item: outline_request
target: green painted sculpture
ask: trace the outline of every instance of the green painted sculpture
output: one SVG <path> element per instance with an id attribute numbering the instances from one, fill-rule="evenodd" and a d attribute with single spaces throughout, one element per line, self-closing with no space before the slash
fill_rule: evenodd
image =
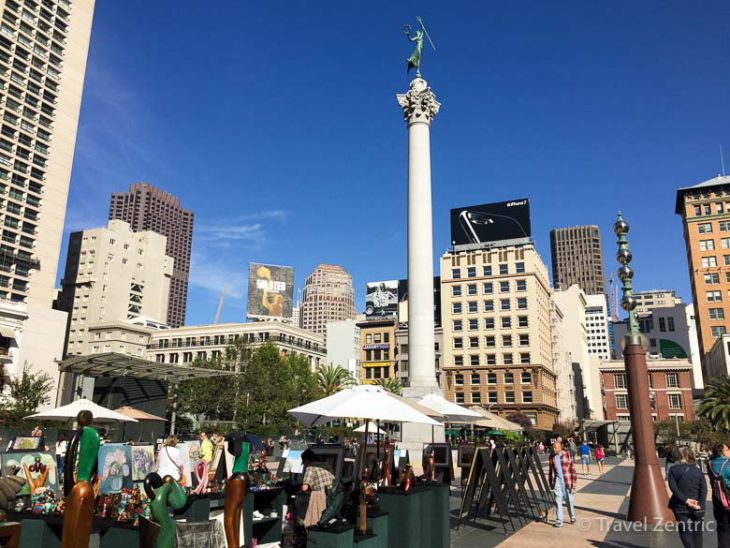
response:
<path id="1" fill-rule="evenodd" d="M 151 500 L 150 507 L 152 518 L 160 527 L 155 544 L 155 548 L 173 548 L 175 540 L 175 522 L 168 512 L 168 507 L 178 510 L 184 507 L 187 502 L 187 494 L 177 481 L 168 475 L 163 480 L 157 473 L 151 473 L 145 479 L 145 490 Z"/>
<path id="2" fill-rule="evenodd" d="M 403 32 L 410 41 L 415 43 L 414 50 L 407 60 L 407 74 L 414 67 L 416 70 L 416 77 L 420 77 L 421 75 L 420 69 L 422 57 L 424 36 L 426 37 L 434 50 L 436 49 L 424 25 L 423 20 L 419 17 L 416 18 L 420 25 L 420 30 L 417 30 L 411 35 L 412 29 L 411 25 L 407 24 L 403 26 Z"/>

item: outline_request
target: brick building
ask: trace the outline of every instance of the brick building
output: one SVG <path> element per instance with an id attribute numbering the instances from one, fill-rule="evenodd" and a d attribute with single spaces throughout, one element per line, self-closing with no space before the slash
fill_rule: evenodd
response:
<path id="1" fill-rule="evenodd" d="M 652 403 L 652 420 L 657 421 L 672 419 L 682 422 L 695 420 L 692 396 L 692 365 L 685 359 L 647 359 L 649 375 L 650 396 Z M 602 362 L 599 368 L 605 420 L 611 421 L 630 422 L 630 416 L 626 374 L 623 360 L 611 360 Z"/>

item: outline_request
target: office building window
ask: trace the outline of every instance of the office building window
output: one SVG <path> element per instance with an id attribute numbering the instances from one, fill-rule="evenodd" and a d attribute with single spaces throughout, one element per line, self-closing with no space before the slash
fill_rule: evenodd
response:
<path id="1" fill-rule="evenodd" d="M 486 282 L 484 283 L 483 284 L 483 294 L 492 294 L 493 292 L 493 283 L 491 282 Z"/>
<path id="2" fill-rule="evenodd" d="M 502 346 L 505 347 L 512 347 L 512 336 L 510 335 L 503 335 L 502 338 Z"/>
<path id="3" fill-rule="evenodd" d="M 455 400 L 457 404 L 463 404 L 464 402 L 464 393 L 462 392 L 455 392 Z"/>
<path id="4" fill-rule="evenodd" d="M 484 303 L 484 312 L 493 312 L 494 310 L 494 301 L 492 300 L 485 300 Z"/>
<path id="5" fill-rule="evenodd" d="M 526 280 L 522 279 L 523 280 L 516 280 L 516 290 L 520 292 L 523 292 L 527 290 L 527 284 Z"/>
<path id="6" fill-rule="evenodd" d="M 452 313 L 455 314 L 461 314 L 462 312 L 462 303 L 458 302 L 454 302 L 453 304 L 452 302 Z"/>
<path id="7" fill-rule="evenodd" d="M 476 295 L 477 295 L 477 285 L 475 284 L 468 284 L 467 287 L 467 295 L 471 296 Z"/>
<path id="8" fill-rule="evenodd" d="M 706 292 L 706 298 L 708 302 L 721 302 L 722 298 L 721 291 L 717 290 L 718 291 L 710 291 Z"/>
<path id="9" fill-rule="evenodd" d="M 496 373 L 487 373 L 487 384 L 496 384 L 497 382 L 497 377 Z"/>
<path id="10" fill-rule="evenodd" d="M 461 296 L 462 294 L 462 290 L 460 285 L 453 285 L 452 288 L 452 296 Z"/>
<path id="11" fill-rule="evenodd" d="M 507 316 L 503 316 L 502 318 L 501 316 L 501 327 L 504 329 L 511 328 L 512 324 L 511 323 L 511 317 Z"/>
<path id="12" fill-rule="evenodd" d="M 485 329 L 490 330 L 495 328 L 495 321 L 493 317 L 487 317 L 489 318 L 485 318 Z"/>
<path id="13" fill-rule="evenodd" d="M 471 354 L 470 357 L 470 365 L 476 367 L 480 365 L 480 361 L 479 356 L 478 354 Z"/>
<path id="14" fill-rule="evenodd" d="M 509 353 L 505 353 L 504 355 L 503 353 L 503 364 L 506 365 L 511 365 L 514 363 L 513 360 L 513 354 Z"/>
<path id="15" fill-rule="evenodd" d="M 529 327 L 528 326 L 528 316 L 518 316 L 518 327 L 523 328 Z"/>
<path id="16" fill-rule="evenodd" d="M 627 388 L 626 374 L 624 373 L 614 373 L 613 378 L 614 376 L 614 387 L 617 389 L 623 389 Z"/>
<path id="17" fill-rule="evenodd" d="M 453 344 L 453 348 L 455 349 L 462 349 L 463 347 L 463 338 L 459 337 L 457 337 L 453 339 L 454 346 Z"/>
<path id="18" fill-rule="evenodd" d="M 616 408 L 619 409 L 628 409 L 628 395 L 626 394 L 617 394 L 615 395 L 616 401 Z"/>
<path id="19" fill-rule="evenodd" d="M 471 376 L 471 384 L 474 385 L 479 385 L 481 381 L 480 380 L 480 374 L 478 373 L 472 373 Z"/>
<path id="20" fill-rule="evenodd" d="M 468 320 L 469 324 L 469 330 L 471 331 L 478 330 L 478 318 L 473 318 Z"/>
<path id="21" fill-rule="evenodd" d="M 496 341 L 495 336 L 485 336 L 485 347 L 490 348 L 494 348 L 496 345 Z"/>
<path id="22" fill-rule="evenodd" d="M 521 375 L 521 383 L 524 384 L 531 384 L 532 381 L 532 377 L 530 372 L 522 372 Z"/>
<path id="23" fill-rule="evenodd" d="M 668 388 L 678 388 L 679 386 L 679 374 L 677 373 L 667 373 L 666 376 L 666 383 Z"/>
<path id="24" fill-rule="evenodd" d="M 668 317 L 667 319 L 667 323 L 668 331 L 672 332 L 675 331 L 674 317 Z"/>
<path id="25" fill-rule="evenodd" d="M 714 240 L 712 239 L 708 239 L 704 240 L 700 240 L 699 245 L 700 251 L 713 251 L 715 248 Z"/>
<path id="26" fill-rule="evenodd" d="M 681 394 L 673 393 L 675 394 L 668 394 L 668 401 L 670 409 L 682 409 L 682 398 Z"/>
<path id="27" fill-rule="evenodd" d="M 492 276 L 492 266 L 490 265 L 483 267 L 483 275 L 486 276 Z"/>
<path id="28" fill-rule="evenodd" d="M 702 234 L 711 233 L 712 233 L 712 224 L 710 223 L 698 223 L 697 225 L 698 229 L 698 233 Z"/>
<path id="29" fill-rule="evenodd" d="M 709 311 L 709 318 L 715 320 L 723 320 L 725 317 L 723 308 L 710 308 Z"/>
<path id="30" fill-rule="evenodd" d="M 470 313 L 474 313 L 478 312 L 478 302 L 476 301 L 469 301 L 468 304 L 468 312 Z"/>
<path id="31" fill-rule="evenodd" d="M 701 263 L 703 268 L 707 268 L 716 267 L 717 265 L 717 261 L 716 257 L 712 256 L 708 256 L 710 257 L 704 257 L 701 259 Z"/>
<path id="32" fill-rule="evenodd" d="M 489 365 L 496 365 L 496 354 L 487 354 L 486 357 L 486 364 Z"/>
<path id="33" fill-rule="evenodd" d="M 511 391 L 507 392 L 505 392 L 505 403 L 511 404 L 515 403 L 515 392 Z"/>
<path id="34" fill-rule="evenodd" d="M 730 222 L 726 221 L 721 221 L 718 223 L 719 229 L 719 231 L 730 231 Z M 718 208 L 718 213 L 722 213 L 723 212 L 722 208 L 722 204 L 717 204 Z"/>
<path id="35" fill-rule="evenodd" d="M 463 374 L 459 373 L 458 373 L 454 375 L 454 384 L 457 385 L 463 385 L 464 383 L 464 378 Z"/>
<path id="36" fill-rule="evenodd" d="M 469 347 L 472 348 L 478 348 L 479 346 L 479 337 L 469 337 Z"/>
<path id="37" fill-rule="evenodd" d="M 665 318 L 661 317 L 658 320 L 660 333 L 661 332 L 665 332 L 666 330 L 666 322 Z"/>
<path id="38" fill-rule="evenodd" d="M 527 392 L 522 392 L 522 402 L 525 403 L 531 403 L 533 402 L 533 398 L 532 393 L 531 391 L 525 391 Z"/>
<path id="39" fill-rule="evenodd" d="M 511 306 L 510 305 L 510 299 L 508 298 L 506 299 L 500 299 L 500 310 L 505 311 L 506 311 L 510 310 Z"/>
<path id="40" fill-rule="evenodd" d="M 504 275 L 508 274 L 508 264 L 500 264 L 499 267 L 499 273 L 500 275 Z"/>
<path id="41" fill-rule="evenodd" d="M 711 326 L 711 331 L 712 337 L 716 338 L 720 337 L 726 333 L 726 329 L 725 326 Z"/>
<path id="42" fill-rule="evenodd" d="M 730 238 L 721 238 L 720 240 L 722 249 L 730 249 Z"/>
<path id="43" fill-rule="evenodd" d="M 708 273 L 704 275 L 704 282 L 709 285 L 713 285 L 721 283 L 720 282 L 719 277 L 719 273 Z"/>
<path id="44" fill-rule="evenodd" d="M 460 279 L 461 277 L 461 270 L 459 269 L 452 269 L 452 279 Z"/>
<path id="45" fill-rule="evenodd" d="M 520 353 L 520 363 L 523 364 L 529 364 L 530 362 L 530 353 Z"/>
<path id="46" fill-rule="evenodd" d="M 726 255 L 728 254 L 724 255 L 723 256 L 723 264 L 726 266 L 730 266 L 730 255 Z"/>
<path id="47" fill-rule="evenodd" d="M 462 320 L 453 320 L 453 331 L 458 332 L 458 331 L 462 331 Z"/>
<path id="48" fill-rule="evenodd" d="M 475 404 L 480 404 L 481 402 L 481 393 L 478 391 L 473 391 L 472 394 L 472 403 Z"/>
<path id="49" fill-rule="evenodd" d="M 526 310 L 528 307 L 527 302 L 527 298 L 525 297 L 519 297 L 521 298 L 517 298 L 517 309 L 522 310 Z"/>
<path id="50" fill-rule="evenodd" d="M 467 276 L 468 278 L 472 278 L 476 277 L 476 268 L 474 267 L 468 267 L 467 270 Z"/>
<path id="51" fill-rule="evenodd" d="M 459 366 L 463 366 L 463 356 L 461 355 L 455 355 L 454 358 L 454 366 L 461 367 Z"/>
<path id="52" fill-rule="evenodd" d="M 514 374 L 510 372 L 505 372 L 504 375 L 504 384 L 514 384 Z"/>
<path id="53" fill-rule="evenodd" d="M 500 292 L 502 293 L 509 292 L 509 281 L 501 281 L 500 283 L 499 281 L 500 287 Z"/>
<path id="54" fill-rule="evenodd" d="M 515 272 L 519 274 L 520 273 L 524 273 L 525 271 L 525 263 L 523 262 L 516 262 L 515 265 Z"/>
<path id="55" fill-rule="evenodd" d="M 498 403 L 498 393 L 496 392 L 488 392 L 488 403 Z"/>
<path id="56" fill-rule="evenodd" d="M 529 334 L 520 334 L 519 337 L 519 345 L 522 346 L 529 346 L 530 342 L 529 338 Z"/>

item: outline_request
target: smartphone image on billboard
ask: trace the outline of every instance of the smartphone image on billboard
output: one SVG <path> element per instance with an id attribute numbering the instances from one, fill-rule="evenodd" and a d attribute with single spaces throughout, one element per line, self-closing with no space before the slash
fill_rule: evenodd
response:
<path id="1" fill-rule="evenodd" d="M 481 240 L 475 227 L 488 225 L 494 222 L 488 215 L 482 212 L 466 210 L 464 210 L 459 214 L 460 224 L 469 243 L 481 243 Z"/>

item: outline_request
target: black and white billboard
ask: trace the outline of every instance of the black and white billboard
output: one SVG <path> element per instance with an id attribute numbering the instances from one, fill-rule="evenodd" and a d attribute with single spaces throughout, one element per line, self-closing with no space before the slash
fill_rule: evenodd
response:
<path id="1" fill-rule="evenodd" d="M 399 312 L 399 323 L 405 323 L 408 321 L 408 279 L 403 279 L 398 282 Z M 434 325 L 437 327 L 441 325 L 441 299 L 440 295 L 441 291 L 441 286 L 440 277 L 434 277 L 434 286 Z"/>
<path id="2" fill-rule="evenodd" d="M 506 240 L 524 239 L 531 237 L 531 229 L 529 205 L 529 199 L 519 199 L 510 201 L 471 206 L 451 210 L 451 241 L 453 246 L 460 246 L 464 245 L 475 246 L 482 244 Z"/>
<path id="3" fill-rule="evenodd" d="M 248 317 L 253 319 L 274 318 L 292 318 L 294 272 L 292 267 L 254 263 L 249 263 L 249 274 L 247 310 Z"/>
<path id="4" fill-rule="evenodd" d="M 399 284 L 398 280 L 383 281 L 368 283 L 366 285 L 365 316 L 369 319 L 391 317 L 395 317 L 398 312 L 398 294 Z"/>

